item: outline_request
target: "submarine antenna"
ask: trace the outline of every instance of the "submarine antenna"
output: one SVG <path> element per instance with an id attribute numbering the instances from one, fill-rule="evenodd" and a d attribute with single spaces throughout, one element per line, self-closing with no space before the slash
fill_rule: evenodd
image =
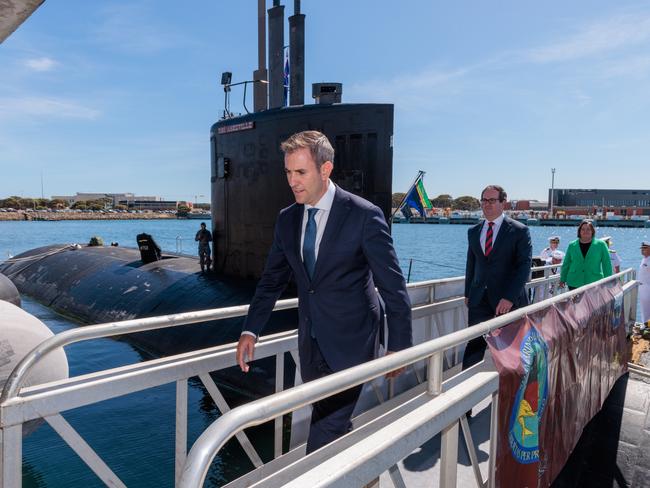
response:
<path id="1" fill-rule="evenodd" d="M 257 15 L 258 27 L 258 69 L 253 72 L 253 80 L 257 82 L 262 81 L 267 82 L 266 55 L 266 23 L 265 0 L 258 0 L 258 11 Z M 254 111 L 259 112 L 267 109 L 267 96 L 268 92 L 266 83 L 254 83 L 253 91 Z"/>

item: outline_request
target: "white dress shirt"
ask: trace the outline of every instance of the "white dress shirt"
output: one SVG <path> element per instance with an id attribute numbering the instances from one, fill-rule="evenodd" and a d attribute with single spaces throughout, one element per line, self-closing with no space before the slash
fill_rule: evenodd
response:
<path id="1" fill-rule="evenodd" d="M 503 213 L 494 220 L 493 231 L 492 244 L 493 248 L 497 237 L 499 230 L 504 219 L 504 215 Z M 483 226 L 481 230 L 480 239 L 480 244 L 485 254 L 485 245 L 486 237 L 488 226 L 488 220 L 486 219 Z"/>
<path id="2" fill-rule="evenodd" d="M 314 206 L 307 204 L 304 205 L 304 211 L 302 225 L 300 245 L 300 253 L 302 257 L 304 238 L 306 227 L 308 220 L 308 210 L 312 208 L 317 208 L 318 210 L 314 218 L 317 227 L 317 231 L 315 245 L 315 256 L 317 262 L 320 243 L 322 239 L 324 232 L 334 199 L 336 187 L 328 178 L 328 186 L 326 192 Z"/>
<path id="3" fill-rule="evenodd" d="M 319 248 L 324 232 L 331 209 L 336 191 L 336 187 L 331 180 L 328 179 L 328 186 L 326 192 L 314 206 L 307 204 L 304 205 L 305 208 L 303 217 L 300 244 L 300 254 L 302 259 L 302 251 L 306 227 L 308 220 L 308 210 L 312 208 L 317 208 L 318 210 L 314 218 L 317 227 L 317 231 L 315 245 L 315 256 L 317 262 L 318 256 Z M 256 335 L 249 331 L 243 331 L 242 334 L 250 335 L 256 338 Z"/>

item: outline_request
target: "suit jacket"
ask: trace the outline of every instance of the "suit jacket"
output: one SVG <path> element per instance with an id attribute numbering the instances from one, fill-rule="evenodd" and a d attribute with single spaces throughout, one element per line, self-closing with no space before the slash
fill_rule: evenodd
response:
<path id="1" fill-rule="evenodd" d="M 572 287 L 579 287 L 599 280 L 605 277 L 612 275 L 612 267 L 607 244 L 599 239 L 593 239 L 588 251 L 585 257 L 583 257 L 578 238 L 569 244 L 562 265 L 560 280 Z"/>
<path id="2" fill-rule="evenodd" d="M 276 223 L 274 239 L 263 274 L 259 282 L 243 328 L 259 335 L 269 318 L 273 307 L 293 274 L 297 284 L 299 303 L 299 346 L 301 353 L 301 363 L 304 364 L 303 352 L 308 349 L 303 346 L 313 332 L 323 356 L 331 369 L 337 371 L 359 364 L 373 358 L 376 350 L 376 340 L 380 322 L 380 307 L 375 285 L 385 302 L 388 322 L 388 350 L 395 351 L 412 346 L 410 300 L 384 216 L 377 206 L 336 186 L 335 196 L 319 248 L 313 280 L 309 279 L 301 257 L 300 246 L 304 205 L 294 204 L 280 212 Z"/>
<path id="3" fill-rule="evenodd" d="M 503 297 L 513 303 L 513 308 L 524 306 L 528 304 L 528 300 L 525 285 L 530 273 L 532 261 L 532 245 L 528 227 L 510 218 L 505 216 L 495 240 L 490 255 L 486 258 L 480 243 L 480 236 L 484 220 L 468 230 L 468 248 L 465 281 L 465 295 L 468 299 L 468 307 L 478 306 L 486 290 L 490 305 L 494 308 Z"/>

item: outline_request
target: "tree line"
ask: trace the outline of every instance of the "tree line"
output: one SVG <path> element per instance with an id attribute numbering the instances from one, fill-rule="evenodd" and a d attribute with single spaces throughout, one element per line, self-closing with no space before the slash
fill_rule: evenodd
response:
<path id="1" fill-rule="evenodd" d="M 0 199 L 0 208 L 8 209 L 11 208 L 17 210 L 45 210 L 50 209 L 55 210 L 59 209 L 90 210 L 104 210 L 106 209 L 125 210 L 129 208 L 125 205 L 113 205 L 113 199 L 108 197 L 92 200 L 75 202 L 70 206 L 66 200 L 58 199 L 36 198 L 25 198 L 17 196 L 11 196 L 4 199 Z M 199 203 L 194 206 L 197 209 L 210 210 L 210 203 Z M 187 214 L 192 209 L 181 204 L 178 208 L 179 212 L 184 210 Z"/>
<path id="2" fill-rule="evenodd" d="M 112 198 L 105 198 L 80 202 L 76 202 L 70 206 L 66 200 L 58 199 L 34 198 L 25 198 L 17 196 L 11 196 L 4 199 L 0 199 L 0 208 L 12 208 L 16 210 L 29 210 L 65 209 L 67 208 L 81 210 L 103 210 L 107 208 L 122 209 L 128 208 L 123 205 L 112 206 Z"/>
<path id="3" fill-rule="evenodd" d="M 431 198 L 430 200 L 433 207 L 442 208 L 450 208 L 454 210 L 465 210 L 472 211 L 480 209 L 480 203 L 477 198 L 470 196 L 462 196 L 454 199 L 451 195 L 445 194 L 441 194 L 435 198 Z M 392 205 L 395 209 L 398 207 L 406 195 L 405 193 L 393 193 L 392 198 Z"/>

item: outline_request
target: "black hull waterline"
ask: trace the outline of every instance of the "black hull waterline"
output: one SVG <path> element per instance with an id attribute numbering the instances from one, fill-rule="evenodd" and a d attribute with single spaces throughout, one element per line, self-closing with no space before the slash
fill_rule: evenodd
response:
<path id="1" fill-rule="evenodd" d="M 59 313 L 84 325 L 110 322 L 246 304 L 250 303 L 256 282 L 230 279 L 211 274 L 201 274 L 197 258 L 164 253 L 162 260 L 144 264 L 137 249 L 118 247 L 75 247 L 55 244 L 30 250 L 15 257 L 16 261 L 0 264 L 0 272 L 10 278 L 19 291 Z M 129 334 L 124 339 L 148 355 L 159 357 L 234 342 L 239 338 L 243 321 L 242 317 Z M 263 374 L 255 380 L 232 367 L 221 379 L 239 390 L 256 396 L 273 390 L 272 374 Z M 264 333 L 270 333 L 296 328 L 297 311 L 276 312 Z"/>

